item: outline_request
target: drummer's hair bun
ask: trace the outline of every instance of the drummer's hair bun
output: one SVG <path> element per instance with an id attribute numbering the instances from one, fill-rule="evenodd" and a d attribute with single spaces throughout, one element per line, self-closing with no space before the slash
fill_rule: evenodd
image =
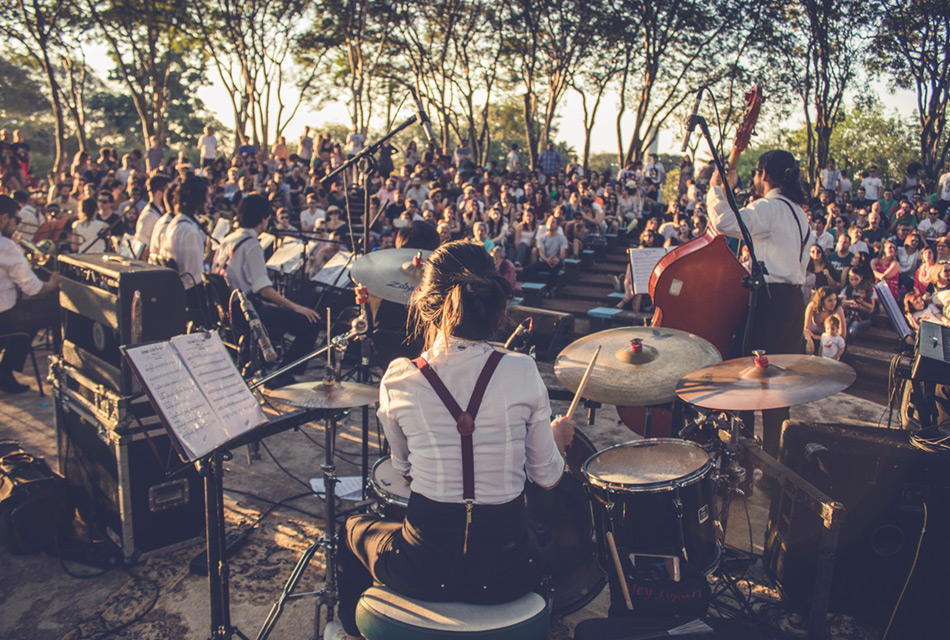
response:
<path id="1" fill-rule="evenodd" d="M 424 336 L 426 349 L 430 348 L 440 334 L 474 340 L 486 340 L 495 336 L 505 323 L 508 302 L 513 292 L 508 281 L 499 274 L 492 259 L 482 245 L 463 240 L 440 245 L 428 258 L 422 282 L 413 295 L 409 320 L 415 334 Z"/>

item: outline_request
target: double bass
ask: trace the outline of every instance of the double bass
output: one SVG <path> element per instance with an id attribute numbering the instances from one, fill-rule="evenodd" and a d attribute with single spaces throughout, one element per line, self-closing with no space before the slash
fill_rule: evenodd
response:
<path id="1" fill-rule="evenodd" d="M 673 249 L 658 262 L 650 276 L 649 293 L 656 308 L 650 326 L 660 326 L 689 332 L 699 336 L 713 344 L 724 358 L 728 358 L 733 336 L 747 312 L 750 291 L 742 285 L 743 278 L 748 274 L 728 245 L 724 237 L 708 227 L 705 234 Z M 756 86 L 744 96 L 747 107 L 734 144 L 735 148 L 742 152 L 748 145 L 764 98 L 760 87 Z M 628 427 L 642 435 L 642 426 L 645 422 L 645 407 L 617 407 L 621 419 Z M 651 435 L 655 437 L 669 437 L 672 423 L 672 412 L 662 408 L 654 411 Z"/>

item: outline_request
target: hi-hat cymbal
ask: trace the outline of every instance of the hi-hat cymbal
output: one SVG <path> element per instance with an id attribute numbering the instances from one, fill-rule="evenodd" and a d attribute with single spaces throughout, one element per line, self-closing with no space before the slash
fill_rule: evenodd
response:
<path id="1" fill-rule="evenodd" d="M 408 304 L 413 291 L 420 284 L 424 270 L 424 262 L 432 251 L 412 249 L 387 249 L 369 253 L 358 258 L 351 268 L 350 276 L 353 281 L 366 287 L 369 293 L 386 300 L 402 304 Z M 420 258 L 419 264 L 414 264 L 416 257 Z"/>
<path id="2" fill-rule="evenodd" d="M 326 384 L 321 381 L 297 383 L 266 391 L 266 395 L 271 398 L 295 407 L 314 409 L 341 409 L 357 407 L 374 404 L 379 400 L 379 390 L 375 387 L 353 382 L 335 382 L 331 384 Z"/>
<path id="3" fill-rule="evenodd" d="M 850 365 L 826 358 L 797 354 L 765 355 L 764 359 L 751 356 L 729 360 L 691 373 L 682 379 L 676 389 L 677 395 L 685 402 L 707 408 L 738 411 L 745 410 L 761 410 L 793 406 L 830 396 L 849 387 L 856 380 L 856 373 Z"/>
<path id="4" fill-rule="evenodd" d="M 715 347 L 703 338 L 687 332 L 661 327 L 625 327 L 607 330 L 588 335 L 568 345 L 559 355 L 555 363 L 555 373 L 559 381 L 571 391 L 576 391 L 593 354 L 598 346 L 602 348 L 583 395 L 587 399 L 608 404 L 626 406 L 646 406 L 666 403 L 674 400 L 677 382 L 687 373 L 720 361 L 721 357 Z M 639 350 L 635 351 L 631 343 L 640 340 Z"/>

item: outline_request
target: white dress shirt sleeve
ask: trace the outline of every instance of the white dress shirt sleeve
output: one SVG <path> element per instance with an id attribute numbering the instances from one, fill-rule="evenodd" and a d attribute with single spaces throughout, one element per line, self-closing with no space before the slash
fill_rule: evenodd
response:
<path id="1" fill-rule="evenodd" d="M 557 484 L 563 472 L 565 462 L 557 448 L 551 427 L 551 409 L 547 390 L 539 374 L 536 374 L 533 383 L 536 388 L 538 396 L 542 401 L 533 413 L 528 423 L 525 444 L 525 454 L 526 460 L 525 467 L 527 479 L 545 488 L 550 488 Z"/>

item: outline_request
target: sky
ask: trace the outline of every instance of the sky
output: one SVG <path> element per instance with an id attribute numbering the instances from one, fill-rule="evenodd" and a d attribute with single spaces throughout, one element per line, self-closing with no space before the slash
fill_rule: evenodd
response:
<path id="1" fill-rule="evenodd" d="M 306 125 L 318 129 L 329 124 L 349 124 L 349 117 L 345 104 L 341 102 L 326 102 L 318 110 L 303 105 L 284 132 L 289 142 L 296 141 Z M 583 123 L 583 112 L 580 99 L 575 91 L 568 91 L 562 101 L 557 120 L 558 138 L 574 148 L 578 155 L 582 152 L 585 140 L 583 126 L 574 123 Z M 600 107 L 592 134 L 591 153 L 617 153 L 615 117 L 619 104 L 617 93 L 605 95 Z M 208 109 L 226 126 L 233 127 L 230 100 L 214 68 L 209 66 L 208 74 L 211 84 L 198 90 L 198 94 Z M 913 92 L 902 91 L 890 94 L 883 82 L 877 81 L 870 84 L 877 92 L 886 108 L 895 109 L 901 114 L 916 113 L 916 101 Z M 667 129 L 661 130 L 655 150 L 661 153 L 679 154 L 682 143 L 682 131 L 678 122 L 669 122 Z M 96 44 L 86 46 L 87 61 L 93 69 L 106 70 L 111 64 L 103 46 Z M 714 119 L 707 95 L 700 109 L 700 115 L 705 116 L 712 126 Z M 395 120 L 400 122 L 411 115 L 412 99 L 408 99 Z M 629 133 L 633 117 L 629 112 L 624 119 L 624 134 Z M 798 115 L 798 121 L 778 123 L 778 126 L 791 127 L 799 126 L 801 119 Z M 416 133 L 418 141 L 425 139 L 420 127 Z M 762 122 L 762 126 L 769 127 L 774 123 Z"/>

